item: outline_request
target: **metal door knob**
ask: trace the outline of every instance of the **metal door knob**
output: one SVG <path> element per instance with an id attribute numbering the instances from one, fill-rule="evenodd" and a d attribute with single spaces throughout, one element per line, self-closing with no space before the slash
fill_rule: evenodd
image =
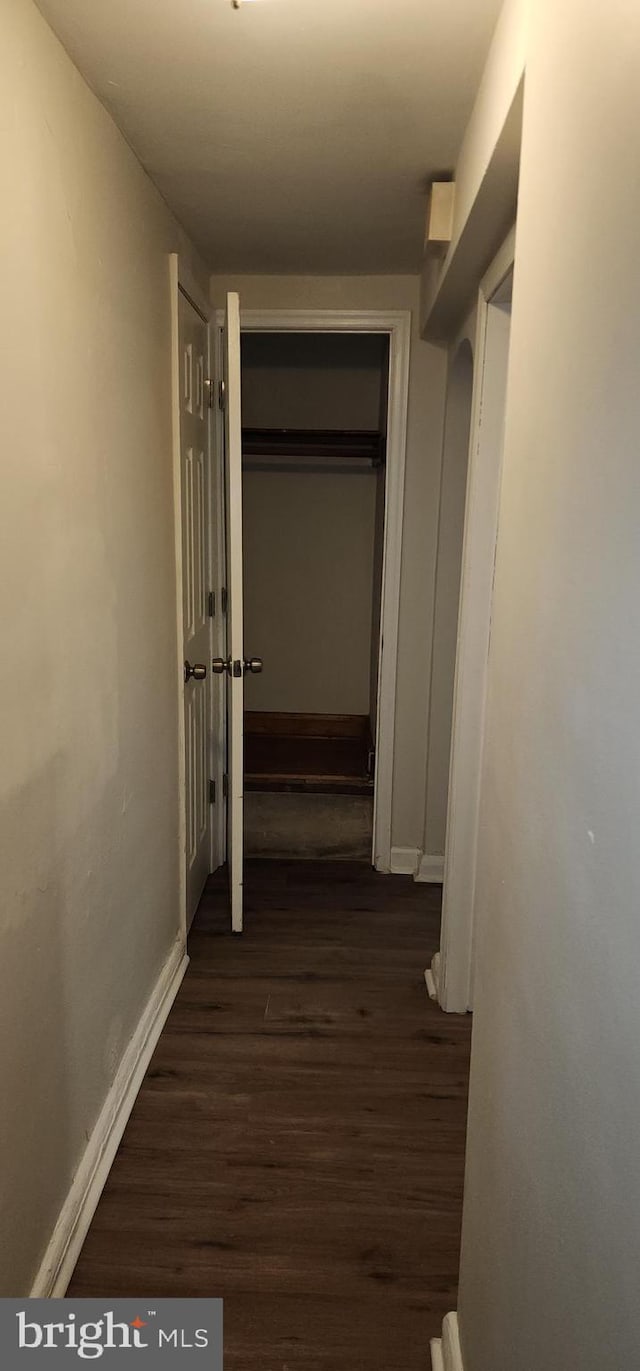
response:
<path id="1" fill-rule="evenodd" d="M 184 663 L 184 674 L 185 684 L 192 678 L 196 680 L 205 680 L 207 673 L 207 668 L 205 664 L 201 663 L 197 663 L 192 666 L 187 659 Z"/>
<path id="2" fill-rule="evenodd" d="M 212 670 L 214 674 L 222 674 L 226 671 L 231 673 L 231 659 L 229 658 L 225 659 L 221 657 L 217 657 L 212 659 Z"/>
<path id="3" fill-rule="evenodd" d="M 243 668 L 245 673 L 260 674 L 263 670 L 263 661 L 260 657 L 244 658 Z"/>

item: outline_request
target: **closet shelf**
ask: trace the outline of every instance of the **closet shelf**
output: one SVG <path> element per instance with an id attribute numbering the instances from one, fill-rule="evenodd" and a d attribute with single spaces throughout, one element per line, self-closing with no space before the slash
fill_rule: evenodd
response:
<path id="1" fill-rule="evenodd" d="M 378 431 L 354 430 L 341 430 L 254 428 L 243 427 L 242 434 L 243 464 L 250 469 L 343 470 L 369 469 L 384 464 L 386 439 L 384 434 Z"/>

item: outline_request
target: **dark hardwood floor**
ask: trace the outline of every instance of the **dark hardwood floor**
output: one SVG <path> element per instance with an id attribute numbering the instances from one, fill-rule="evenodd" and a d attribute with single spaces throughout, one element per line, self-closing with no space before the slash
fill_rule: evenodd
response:
<path id="1" fill-rule="evenodd" d="M 429 1364 L 429 1337 L 439 1334 L 443 1315 L 456 1305 L 470 1028 L 469 1017 L 445 1016 L 427 998 L 422 972 L 438 944 L 440 889 L 374 873 L 365 865 L 342 862 L 252 862 L 246 873 L 246 932 L 241 939 L 228 934 L 221 878 L 210 880 L 190 940 L 191 964 L 152 1060 L 70 1285 L 69 1296 L 224 1296 L 225 1371 L 423 1371 Z"/>

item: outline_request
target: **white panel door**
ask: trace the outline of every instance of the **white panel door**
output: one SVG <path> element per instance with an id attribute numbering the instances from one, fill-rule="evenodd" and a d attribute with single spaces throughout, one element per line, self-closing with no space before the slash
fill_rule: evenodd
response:
<path id="1" fill-rule="evenodd" d="M 191 924 L 210 869 L 211 846 L 209 780 L 210 732 L 210 622 L 208 613 L 209 561 L 209 415 L 205 384 L 208 368 L 208 326 L 185 296 L 179 291 L 180 429 L 183 586 L 183 656 L 185 667 L 184 702 L 185 726 L 186 842 L 187 922 Z"/>
<path id="2" fill-rule="evenodd" d="M 230 889 L 232 931 L 241 933 L 243 925 L 243 868 L 244 688 L 242 496 L 241 373 L 240 340 L 240 307 L 238 294 L 229 293 L 226 300 L 224 339 L 224 379 L 225 391 L 224 414 L 225 454 L 227 584 L 228 594 L 227 615 L 227 760 L 228 782 L 227 843 Z"/>

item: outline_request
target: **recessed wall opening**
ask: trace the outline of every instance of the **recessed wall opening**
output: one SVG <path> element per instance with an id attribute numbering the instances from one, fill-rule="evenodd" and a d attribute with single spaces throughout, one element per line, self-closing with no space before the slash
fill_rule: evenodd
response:
<path id="1" fill-rule="evenodd" d="M 477 393 L 474 399 L 466 498 L 451 735 L 440 951 L 434 956 L 426 984 L 448 1012 L 464 1012 L 473 1006 L 475 915 L 477 895 L 476 861 L 480 820 L 486 701 L 495 562 L 498 531 L 509 355 L 514 242 L 513 232 L 507 239 L 480 288 L 476 336 Z M 457 353 L 451 375 L 452 388 L 448 398 L 445 461 L 448 449 L 450 401 L 463 383 L 463 396 L 469 394 Z M 468 406 L 459 394 L 454 412 L 466 418 Z"/>
<path id="2" fill-rule="evenodd" d="M 389 340 L 385 333 L 243 332 L 242 337 L 244 577 L 245 638 L 264 663 L 263 673 L 245 678 L 245 842 L 248 855 L 371 857 L 384 528 Z"/>
<path id="3" fill-rule="evenodd" d="M 448 376 L 439 509 L 436 583 L 434 601 L 432 666 L 429 699 L 428 767 L 425 808 L 425 849 L 427 853 L 442 853 L 445 848 L 448 788 L 459 604 L 474 370 L 473 354 L 469 341 L 464 338 L 452 357 Z"/>

